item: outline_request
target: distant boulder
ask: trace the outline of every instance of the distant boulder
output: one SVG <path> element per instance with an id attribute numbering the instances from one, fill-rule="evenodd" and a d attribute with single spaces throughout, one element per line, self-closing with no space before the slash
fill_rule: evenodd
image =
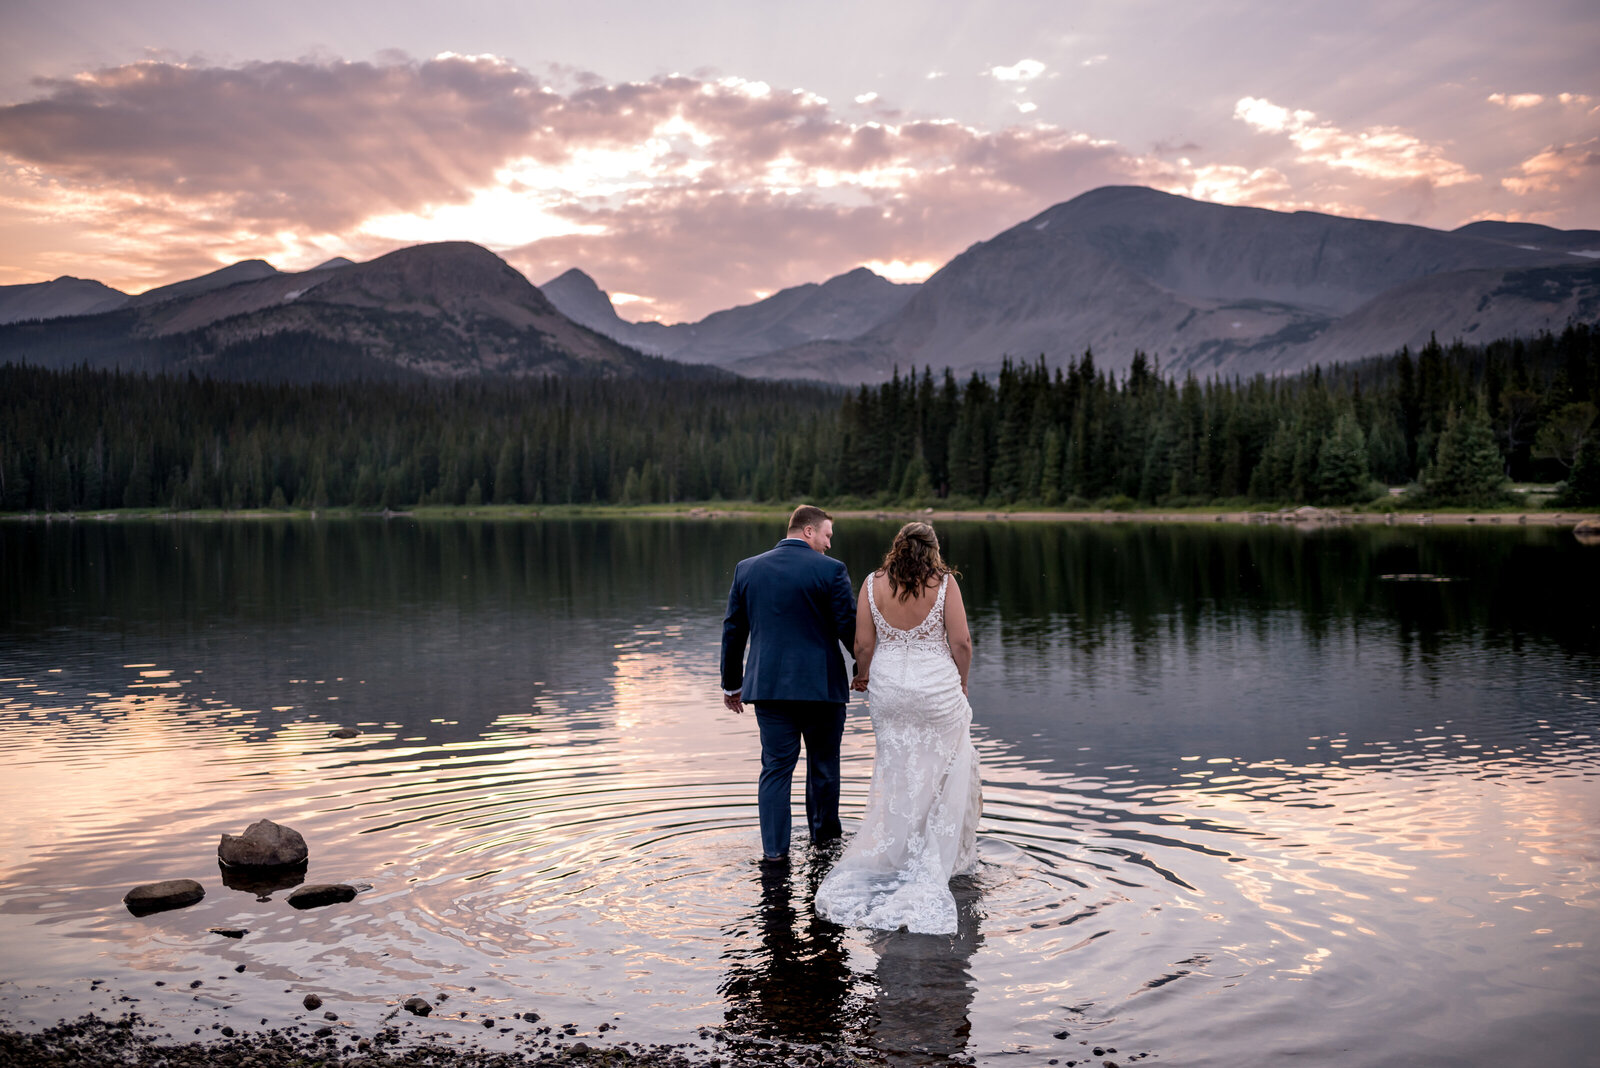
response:
<path id="1" fill-rule="evenodd" d="M 125 895 L 124 902 L 133 915 L 143 915 L 188 906 L 201 900 L 204 896 L 204 890 L 200 883 L 190 879 L 173 879 L 136 886 Z"/>
<path id="2" fill-rule="evenodd" d="M 237 867 L 288 867 L 307 863 L 309 852 L 305 840 L 299 832 L 266 819 L 262 819 L 248 827 L 241 836 L 222 834 L 218 849 L 219 860 L 224 864 Z"/>

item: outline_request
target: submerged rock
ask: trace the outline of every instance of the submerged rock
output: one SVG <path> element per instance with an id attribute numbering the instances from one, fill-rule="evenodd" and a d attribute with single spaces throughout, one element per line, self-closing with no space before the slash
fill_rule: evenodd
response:
<path id="1" fill-rule="evenodd" d="M 223 863 L 237 867 L 289 867 L 306 863 L 310 852 L 300 832 L 262 818 L 247 828 L 243 834 L 238 836 L 223 834 L 219 843 L 218 856 Z"/>
<path id="2" fill-rule="evenodd" d="M 296 889 L 288 898 L 288 904 L 297 909 L 309 909 L 353 900 L 358 892 L 356 887 L 346 884 L 313 884 Z"/>
<path id="3" fill-rule="evenodd" d="M 341 739 L 347 739 L 359 737 L 362 732 L 358 729 L 347 727 L 340 727 L 329 732 L 329 737 Z"/>
<path id="4" fill-rule="evenodd" d="M 403 1008 L 415 1015 L 425 1017 L 431 1013 L 433 1007 L 427 1000 L 419 996 L 414 996 L 403 1001 Z"/>
<path id="5" fill-rule="evenodd" d="M 188 906 L 201 900 L 204 896 L 204 890 L 200 883 L 190 879 L 174 879 L 136 886 L 130 890 L 123 899 L 130 912 L 136 915 L 143 915 Z"/>

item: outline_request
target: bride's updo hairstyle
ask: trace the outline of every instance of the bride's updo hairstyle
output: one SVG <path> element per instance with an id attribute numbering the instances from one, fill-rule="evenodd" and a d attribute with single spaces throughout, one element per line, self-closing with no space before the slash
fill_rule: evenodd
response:
<path id="1" fill-rule="evenodd" d="M 891 593 L 904 602 L 945 575 L 957 573 L 942 558 L 933 526 L 925 522 L 914 521 L 904 525 L 896 535 L 884 560 L 882 569 L 889 582 Z"/>

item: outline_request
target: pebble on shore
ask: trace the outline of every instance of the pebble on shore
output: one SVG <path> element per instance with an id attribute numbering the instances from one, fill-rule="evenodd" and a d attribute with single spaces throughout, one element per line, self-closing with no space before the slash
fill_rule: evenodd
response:
<path id="1" fill-rule="evenodd" d="M 640 1068 L 760 1068 L 788 1061 L 789 1047 L 758 1038 L 743 1042 L 729 1035 L 722 1047 L 711 1049 L 688 1044 L 594 1046 L 581 1041 L 570 1046 L 511 1052 L 471 1046 L 449 1046 L 430 1043 L 413 1051 L 405 1048 L 410 1039 L 397 1028 L 383 1028 L 370 1036 L 342 1035 L 330 1025 L 239 1033 L 231 1026 L 217 1030 L 219 1041 L 162 1042 L 143 1032 L 151 1023 L 136 1014 L 111 1021 L 89 1015 L 30 1034 L 0 1027 L 0 1066 L 25 1065 L 31 1068 L 123 1068 L 133 1065 L 173 1068 L 368 1068 L 380 1064 L 424 1064 L 437 1068 L 514 1068 L 535 1060 L 545 1068 L 573 1068 L 608 1063 Z M 864 1068 L 866 1062 L 841 1049 L 817 1053 L 815 1063 Z"/>

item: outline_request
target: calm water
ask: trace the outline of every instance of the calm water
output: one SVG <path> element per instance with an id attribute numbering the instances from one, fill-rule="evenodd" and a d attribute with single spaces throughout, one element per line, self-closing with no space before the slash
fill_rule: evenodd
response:
<path id="1" fill-rule="evenodd" d="M 809 896 L 827 861 L 802 854 L 787 877 L 764 879 L 757 868 L 755 723 L 721 709 L 715 672 L 721 611 L 733 562 L 776 541 L 772 523 L 614 521 L 495 523 L 379 521 L 0 525 L 0 1020 L 43 1023 L 86 1009 L 134 1008 L 187 1028 L 304 1019 L 300 996 L 318 991 L 352 1031 L 369 1035 L 406 995 L 450 992 L 434 1030 L 511 1045 L 525 1028 L 485 1031 L 480 1019 L 525 1010 L 620 1040 L 677 1041 L 708 1025 L 801 1042 L 843 1041 L 894 1064 L 934 1063 L 958 1053 L 990 1065 L 1147 1058 L 1171 1064 L 1423 1064 L 1592 1063 L 1600 1003 L 1600 552 L 1554 529 L 1363 529 L 1314 533 L 1258 528 L 947 524 L 947 555 L 961 568 L 977 646 L 971 694 L 985 778 L 982 871 L 961 886 L 964 925 L 954 938 L 840 930 L 812 916 Z M 220 883 L 215 840 L 264 815 L 301 829 L 312 847 L 309 880 L 371 883 L 354 903 L 304 913 Z M 208 890 L 199 906 L 135 920 L 119 900 L 136 882 L 197 877 Z M 847 727 L 845 819 L 862 810 L 874 747 L 861 704 Z M 895 524 L 842 521 L 834 545 L 859 582 L 885 547 Z M 1419 572 L 1455 581 L 1398 583 L 1381 576 Z M 217 924 L 250 928 L 238 942 L 206 933 Z"/>

